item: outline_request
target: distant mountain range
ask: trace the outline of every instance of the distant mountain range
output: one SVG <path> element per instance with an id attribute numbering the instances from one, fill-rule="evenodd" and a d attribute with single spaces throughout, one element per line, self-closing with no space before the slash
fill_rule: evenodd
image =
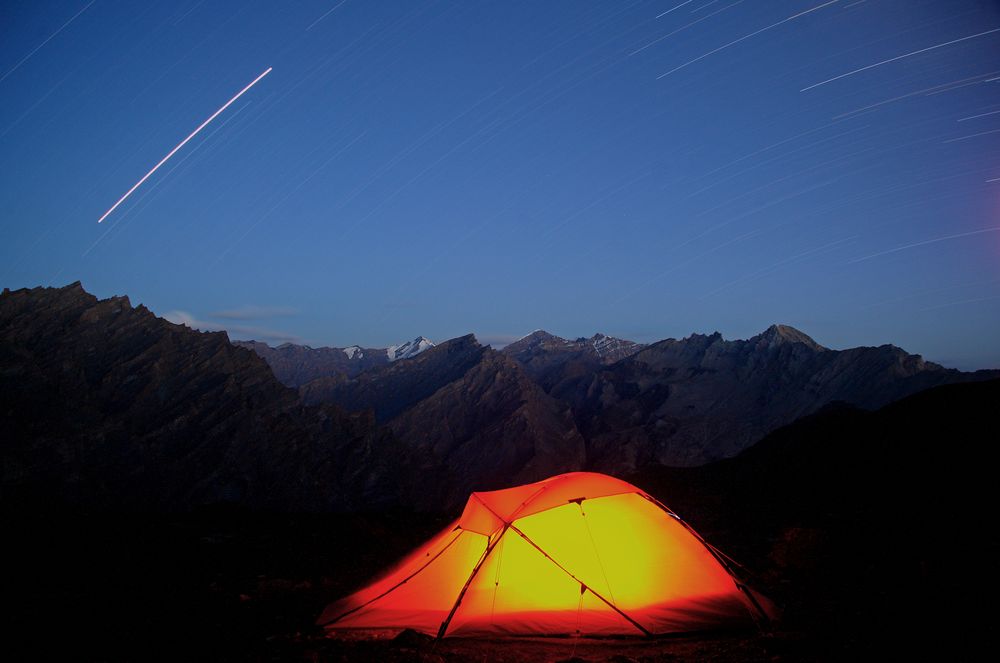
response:
<path id="1" fill-rule="evenodd" d="M 251 349 L 267 361 L 278 379 L 287 386 L 297 388 L 312 380 L 339 374 L 352 377 L 364 370 L 403 359 L 408 359 L 434 346 L 432 341 L 421 336 L 411 341 L 386 348 L 363 348 L 356 345 L 343 348 L 327 347 L 313 348 L 309 346 L 287 343 L 274 347 L 260 341 L 233 341 L 234 345 Z"/>
<path id="2" fill-rule="evenodd" d="M 835 350 L 825 349 L 799 330 L 775 324 L 762 333 L 747 340 L 726 341 L 718 333 L 663 340 L 643 348 L 625 359 L 591 372 L 569 376 L 549 386 L 549 394 L 572 405 L 578 429 L 588 441 L 588 465 L 624 472 L 650 463 L 680 466 L 701 464 L 738 453 L 772 431 L 837 400 L 871 410 L 918 391 L 942 384 L 1000 377 L 1000 371 L 963 372 L 947 369 L 891 345 Z"/>
<path id="3" fill-rule="evenodd" d="M 651 467 L 697 465 L 737 454 L 774 430 L 839 401 L 870 410 L 935 385 L 1000 377 L 1000 370 L 964 373 L 932 364 L 891 345 L 830 351 L 792 327 L 776 325 L 749 340 L 725 341 L 718 333 L 643 345 L 602 335 L 568 341 L 539 330 L 498 351 L 480 345 L 471 334 L 435 345 L 423 337 L 391 349 L 331 348 L 230 342 L 224 333 L 201 333 L 166 321 L 120 297 L 98 301 L 77 283 L 66 287 L 5 290 L 0 298 L 0 414 L 5 419 L 1 496 L 6 500 L 59 501 L 127 508 L 177 508 L 225 499 L 266 507 L 328 510 L 383 505 L 440 508 L 462 504 L 469 491 L 499 488 L 581 468 L 624 474 Z"/>
<path id="4" fill-rule="evenodd" d="M 607 336 L 599 333 L 589 338 L 581 338 L 571 341 L 553 335 L 541 330 L 537 330 L 503 348 L 503 352 L 520 363 L 531 376 L 547 390 L 568 378 L 590 373 L 601 367 L 611 365 L 636 353 L 646 346 L 630 341 Z"/>
<path id="5" fill-rule="evenodd" d="M 301 384 L 281 363 L 271 363 L 277 377 L 287 384 L 298 387 L 307 404 L 335 403 L 349 410 L 372 409 L 379 423 L 388 423 L 411 446 L 421 446 L 417 439 L 452 435 L 449 420 L 479 418 L 489 408 L 452 386 L 450 402 L 437 395 L 433 416 L 421 403 L 449 385 L 458 385 L 467 372 L 489 358 L 493 372 L 500 371 L 493 354 L 501 354 L 515 363 L 504 367 L 505 374 L 528 378 L 542 390 L 521 388 L 516 396 L 525 402 L 536 401 L 542 411 L 559 412 L 543 429 L 562 432 L 546 439 L 586 440 L 583 467 L 615 473 L 630 472 L 647 465 L 691 466 L 735 455 L 772 431 L 835 401 L 873 409 L 931 386 L 1000 377 L 1000 371 L 963 372 L 947 369 L 890 345 L 836 351 L 821 346 L 803 332 L 785 325 L 775 325 L 747 340 L 726 341 L 719 333 L 664 340 L 648 345 L 603 335 L 567 340 L 538 329 L 497 352 L 480 347 L 472 335 L 443 343 L 415 361 L 378 366 L 356 372 L 329 371 L 326 375 Z M 390 423 L 406 411 L 406 428 Z M 511 443 L 490 438 L 479 443 L 493 446 Z M 482 422 L 481 430 L 492 431 L 491 422 Z M 319 351 L 313 350 L 318 365 L 323 359 Z M 568 409 L 572 415 L 568 420 L 560 414 Z M 283 346 L 289 354 L 298 346 Z M 479 379 L 489 371 L 479 367 Z"/>
<path id="6" fill-rule="evenodd" d="M 451 469 L 448 483 L 451 497 L 457 502 L 477 487 L 498 488 L 512 481 L 529 481 L 561 471 L 583 468 L 585 457 L 584 441 L 576 430 L 569 406 L 547 395 L 512 358 L 479 344 L 472 334 L 439 344 L 413 358 L 367 370 L 354 377 L 336 376 L 314 380 L 299 388 L 304 404 L 334 403 L 348 410 L 371 410 L 378 422 L 386 425 L 417 454 Z"/>

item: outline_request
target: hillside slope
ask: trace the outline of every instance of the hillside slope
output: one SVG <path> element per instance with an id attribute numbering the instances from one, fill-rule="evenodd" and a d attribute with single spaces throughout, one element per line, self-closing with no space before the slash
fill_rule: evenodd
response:
<path id="1" fill-rule="evenodd" d="M 4 502 L 19 501 L 36 505 L 47 502 L 115 509 L 181 509 L 208 502 L 231 501 L 263 507 L 330 510 L 402 502 L 409 493 L 407 451 L 365 414 L 349 414 L 334 406 L 302 407 L 296 392 L 277 383 L 266 363 L 250 351 L 230 344 L 225 333 L 203 333 L 159 319 L 142 306 L 133 307 L 125 296 L 99 301 L 76 283 L 65 287 L 6 290 L 0 296 L 0 414 L 4 422 L 1 489 Z"/>

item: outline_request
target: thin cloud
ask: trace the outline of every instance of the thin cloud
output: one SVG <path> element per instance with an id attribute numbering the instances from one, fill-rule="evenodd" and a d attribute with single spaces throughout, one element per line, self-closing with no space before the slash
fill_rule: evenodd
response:
<path id="1" fill-rule="evenodd" d="M 216 321 L 199 319 L 189 312 L 181 310 L 173 310 L 164 314 L 163 318 L 175 324 L 182 324 L 192 329 L 207 332 L 226 331 L 231 338 L 237 338 L 241 340 L 258 340 L 273 344 L 291 343 L 303 344 L 303 338 L 283 331 L 260 327 L 234 324 L 224 324 Z"/>
<path id="2" fill-rule="evenodd" d="M 282 317 L 287 317 L 297 315 L 300 310 L 290 307 L 272 307 L 248 305 L 237 308 L 222 310 L 211 313 L 210 316 L 214 318 L 220 318 L 230 320 L 258 320 Z"/>
<path id="3" fill-rule="evenodd" d="M 180 310 L 173 310 L 163 314 L 163 318 L 172 323 L 188 326 L 189 328 L 204 331 L 223 331 L 222 326 L 216 323 L 197 319 L 194 315 L 186 311 Z"/>
<path id="4" fill-rule="evenodd" d="M 240 337 L 241 340 L 257 340 L 264 341 L 270 344 L 276 344 L 291 343 L 301 345 L 306 342 L 299 336 L 278 330 L 249 326 L 229 326 L 225 329 L 234 337 Z"/>
<path id="5" fill-rule="evenodd" d="M 483 345 L 488 345 L 494 349 L 498 350 L 522 338 L 521 336 L 506 334 L 482 334 L 476 333 L 476 339 Z"/>

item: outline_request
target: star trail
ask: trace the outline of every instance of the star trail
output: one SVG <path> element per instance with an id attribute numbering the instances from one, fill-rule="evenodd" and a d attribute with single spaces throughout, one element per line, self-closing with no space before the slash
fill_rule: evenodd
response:
<path id="1" fill-rule="evenodd" d="M 371 2 L 315 0 L 289 5 L 196 0 L 136 4 L 111 0 L 5 3 L 0 10 L 0 287 L 59 285 L 79 279 L 97 295 L 126 294 L 157 312 L 188 311 L 195 320 L 219 310 L 296 310 L 279 321 L 281 332 L 316 345 L 386 346 L 422 334 L 437 341 L 471 332 L 490 338 L 515 337 L 539 328 L 570 338 L 602 332 L 643 342 L 718 330 L 729 338 L 750 336 L 773 323 L 793 324 L 829 347 L 894 343 L 946 365 L 964 369 L 1000 366 L 1000 4 L 980 0 L 790 1 L 471 2 Z"/>

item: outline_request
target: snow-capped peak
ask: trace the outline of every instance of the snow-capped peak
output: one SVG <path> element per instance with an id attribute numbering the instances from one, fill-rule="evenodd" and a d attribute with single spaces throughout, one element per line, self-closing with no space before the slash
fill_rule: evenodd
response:
<path id="1" fill-rule="evenodd" d="M 389 346 L 386 350 L 388 360 L 391 362 L 398 360 L 411 358 L 428 349 L 436 345 L 431 341 L 421 335 L 414 340 L 398 345 Z"/>
<path id="2" fill-rule="evenodd" d="M 600 356 L 613 352 L 626 343 L 632 346 L 632 342 L 624 342 L 620 339 L 608 336 L 602 333 L 596 333 L 590 340 L 595 352 Z"/>
<path id="3" fill-rule="evenodd" d="M 364 356 L 361 347 L 354 345 L 343 349 L 343 351 L 348 358 L 353 360 L 354 358 L 360 359 Z"/>

